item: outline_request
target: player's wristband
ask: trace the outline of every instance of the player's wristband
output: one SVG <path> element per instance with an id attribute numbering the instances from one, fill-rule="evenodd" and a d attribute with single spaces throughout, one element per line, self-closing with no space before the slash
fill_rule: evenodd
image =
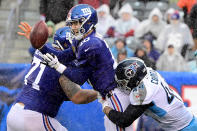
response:
<path id="1" fill-rule="evenodd" d="M 61 75 L 67 67 L 64 65 L 60 63 L 58 67 L 56 68 L 56 72 L 57 70 Z"/>

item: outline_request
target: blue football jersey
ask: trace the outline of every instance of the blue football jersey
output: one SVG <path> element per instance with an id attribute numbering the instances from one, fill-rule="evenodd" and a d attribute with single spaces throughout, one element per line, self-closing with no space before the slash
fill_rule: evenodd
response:
<path id="1" fill-rule="evenodd" d="M 66 76 L 71 80 L 76 83 L 82 85 L 85 81 L 89 80 L 95 90 L 99 91 L 104 98 L 108 92 L 116 87 L 116 84 L 114 79 L 115 71 L 114 69 L 116 65 L 115 61 L 112 56 L 111 52 L 104 40 L 99 36 L 97 35 L 95 31 L 94 31 L 84 39 L 80 41 L 73 40 L 72 46 L 73 47 L 66 50 L 59 52 L 52 50 L 46 46 L 44 46 L 41 50 L 42 53 L 47 53 L 47 52 L 55 54 L 58 58 L 61 63 L 63 63 L 66 61 L 73 61 L 74 59 L 75 65 L 76 66 L 71 67 L 69 67 L 62 73 Z"/>
<path id="2" fill-rule="evenodd" d="M 34 55 L 31 67 L 29 71 L 26 75 L 24 81 L 24 86 L 18 96 L 16 100 L 16 102 L 21 102 L 25 104 L 25 109 L 27 109 L 39 112 L 47 115 L 51 117 L 55 117 L 61 105 L 65 100 L 69 100 L 61 88 L 59 81 L 60 74 L 54 69 L 49 67 L 42 63 L 42 59 L 39 55 L 40 52 L 37 49 Z"/>

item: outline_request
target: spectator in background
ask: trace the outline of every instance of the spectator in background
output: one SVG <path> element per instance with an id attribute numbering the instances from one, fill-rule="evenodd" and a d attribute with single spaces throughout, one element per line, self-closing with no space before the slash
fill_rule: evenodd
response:
<path id="1" fill-rule="evenodd" d="M 41 19 L 47 22 L 47 21 L 51 20 L 54 24 L 56 24 L 62 21 L 65 21 L 68 13 L 71 7 L 73 7 L 74 3 L 74 1 L 72 0 L 40 0 L 40 11 Z"/>
<path id="2" fill-rule="evenodd" d="M 183 46 L 187 44 L 192 46 L 194 45 L 194 41 L 193 40 L 192 35 L 189 28 L 186 24 L 181 22 L 180 20 L 180 16 L 178 11 L 175 11 L 171 16 L 171 24 L 167 25 L 163 30 L 159 36 L 155 45 L 156 48 L 162 51 L 164 51 L 167 46 L 168 46 L 167 43 L 168 41 L 172 41 L 172 39 L 176 41 L 174 47 L 180 54 L 183 47 Z"/>
<path id="3" fill-rule="evenodd" d="M 115 45 L 112 46 L 111 51 L 115 59 L 119 58 L 118 57 L 118 52 L 124 49 L 125 49 L 127 53 L 127 57 L 131 57 L 134 56 L 134 51 L 127 47 L 127 45 L 124 39 L 119 39 L 115 41 Z"/>
<path id="4" fill-rule="evenodd" d="M 110 27 L 113 26 L 113 25 L 115 22 L 114 18 L 111 16 L 109 6 L 105 4 L 101 5 L 97 10 L 98 18 L 98 22 L 96 30 L 98 33 L 105 37 L 107 37 L 107 32 Z"/>
<path id="5" fill-rule="evenodd" d="M 187 23 L 188 23 L 187 18 L 188 18 L 188 14 L 189 14 L 194 4 L 196 4 L 197 1 L 195 0 L 179 0 L 177 4 L 183 11 L 184 13 L 184 22 Z"/>
<path id="6" fill-rule="evenodd" d="M 96 9 L 103 4 L 105 4 L 109 5 L 110 4 L 110 0 L 78 0 L 78 4 L 86 4 L 90 5 Z"/>
<path id="7" fill-rule="evenodd" d="M 162 15 L 161 11 L 157 8 L 154 8 L 150 13 L 148 19 L 145 20 L 141 22 L 137 29 L 136 28 L 135 35 L 136 39 L 140 40 L 140 38 L 141 38 L 146 34 L 149 32 L 151 32 L 157 39 L 159 35 L 163 29 L 166 25 L 166 24 L 162 19 Z"/>
<path id="8" fill-rule="evenodd" d="M 168 25 L 169 24 L 170 24 L 171 19 L 171 15 L 174 13 L 175 9 L 171 8 L 170 8 L 165 12 L 164 19 Z"/>
<path id="9" fill-rule="evenodd" d="M 178 71 L 176 72 L 187 71 L 188 69 L 186 63 L 186 62 L 179 52 L 174 48 L 174 45 L 177 43 L 173 43 L 169 42 L 168 47 L 165 51 L 160 57 L 158 60 L 156 65 L 157 69 L 157 70 L 168 71 Z"/>
<path id="10" fill-rule="evenodd" d="M 154 48 L 153 41 L 153 36 L 149 35 L 146 35 L 144 38 L 143 45 L 145 46 L 147 53 L 147 54 L 150 59 L 154 60 L 155 63 L 158 59 L 160 55 L 160 53 Z"/>
<path id="11" fill-rule="evenodd" d="M 144 46 L 139 46 L 136 50 L 134 54 L 134 56 L 139 58 L 142 59 L 147 66 L 148 67 L 152 67 L 150 68 L 156 69 L 156 66 L 154 61 L 147 56 L 146 50 Z"/>
<path id="12" fill-rule="evenodd" d="M 129 3 L 126 3 L 120 10 L 118 13 L 119 17 L 119 19 L 117 19 L 115 26 L 115 36 L 118 37 L 127 37 L 125 38 L 133 36 L 137 26 L 139 25 L 139 20 L 133 16 L 133 10 Z"/>
<path id="13" fill-rule="evenodd" d="M 195 4 L 192 8 L 190 12 L 188 20 L 188 24 L 191 30 L 194 42 L 194 46 L 193 47 L 189 46 L 185 52 L 185 56 L 184 56 L 187 61 L 189 61 L 190 71 L 194 71 L 194 70 L 196 66 L 195 62 L 194 62 L 196 58 L 195 59 L 194 53 L 197 49 L 197 4 Z"/>
<path id="14" fill-rule="evenodd" d="M 48 43 L 51 43 L 52 45 L 53 41 L 53 36 L 55 32 L 55 24 L 51 21 L 49 21 L 45 24 L 47 24 L 49 34 L 48 39 Z"/>
<path id="15" fill-rule="evenodd" d="M 188 24 L 191 30 L 192 30 L 192 35 L 194 40 L 195 46 L 194 44 L 193 50 L 194 52 L 197 48 L 197 4 L 196 4 L 192 7 L 189 17 Z"/>
<path id="16" fill-rule="evenodd" d="M 127 53 L 126 49 L 123 48 L 123 49 L 118 52 L 117 61 L 118 63 L 127 58 Z"/>
<path id="17" fill-rule="evenodd" d="M 123 5 L 126 4 L 124 3 L 128 1 L 126 0 L 110 0 L 110 11 L 113 17 L 116 19 L 118 18 L 118 12 Z M 129 1 L 130 1 L 131 0 L 129 0 Z"/>

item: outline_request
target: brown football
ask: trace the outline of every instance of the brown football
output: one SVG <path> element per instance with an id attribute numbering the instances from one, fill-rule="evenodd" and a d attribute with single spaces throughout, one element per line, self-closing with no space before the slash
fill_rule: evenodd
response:
<path id="1" fill-rule="evenodd" d="M 44 21 L 40 21 L 38 22 L 34 25 L 30 34 L 30 41 L 33 47 L 37 49 L 38 49 L 44 45 L 48 38 L 48 28 L 45 22 Z"/>

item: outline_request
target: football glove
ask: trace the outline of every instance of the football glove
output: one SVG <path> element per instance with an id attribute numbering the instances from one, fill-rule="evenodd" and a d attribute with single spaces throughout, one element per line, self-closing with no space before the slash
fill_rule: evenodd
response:
<path id="1" fill-rule="evenodd" d="M 42 57 L 47 64 L 48 65 L 52 68 L 53 68 L 57 71 L 62 74 L 66 68 L 67 67 L 59 62 L 57 57 L 53 54 L 50 54 L 48 53 L 42 56 Z"/>

